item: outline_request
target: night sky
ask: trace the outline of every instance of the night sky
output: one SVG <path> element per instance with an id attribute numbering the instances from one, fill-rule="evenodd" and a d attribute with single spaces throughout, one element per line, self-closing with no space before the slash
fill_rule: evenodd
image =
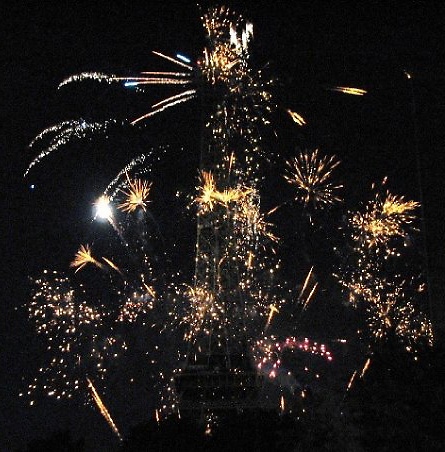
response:
<path id="1" fill-rule="evenodd" d="M 1 105 L 3 181 L 2 288 L 0 386 L 0 450 L 11 450 L 59 428 L 69 428 L 77 435 L 98 439 L 95 450 L 105 449 L 115 442 L 105 422 L 94 409 L 41 398 L 32 409 L 17 396 L 39 367 L 42 347 L 23 308 L 29 293 L 28 276 L 37 274 L 43 267 L 65 268 L 91 225 L 91 203 L 126 162 L 158 143 L 172 143 L 192 150 L 199 140 L 199 115 L 198 104 L 176 108 L 138 134 L 112 134 L 111 142 L 78 143 L 57 151 L 24 180 L 23 173 L 32 156 L 26 146 L 41 130 L 61 120 L 82 116 L 103 117 L 128 114 L 131 118 L 142 113 L 153 98 L 99 85 L 91 89 L 77 84 L 57 92 L 57 84 L 68 75 L 89 70 L 126 75 L 159 68 L 159 62 L 150 52 L 157 49 L 173 56 L 179 51 L 195 60 L 201 55 L 204 39 L 196 3 L 167 1 L 145 1 L 142 6 L 127 1 L 97 2 L 85 9 L 79 2 L 25 6 L 20 2 L 2 7 L 3 35 Z M 277 118 L 279 138 L 269 146 L 277 152 L 289 156 L 297 148 L 315 147 L 342 160 L 341 176 L 348 181 L 347 197 L 355 207 L 367 194 L 371 183 L 388 175 L 391 191 L 418 200 L 423 194 L 428 255 L 436 320 L 445 317 L 437 302 L 443 299 L 443 184 L 445 103 L 444 16 L 438 2 L 408 2 L 401 8 L 390 2 L 358 2 L 351 8 L 318 2 L 277 2 L 264 6 L 241 7 L 235 2 L 229 3 L 253 22 L 255 35 L 254 58 L 263 64 L 269 62 L 270 73 L 278 76 L 279 105 L 300 112 L 309 124 L 300 130 L 283 114 Z M 121 407 L 118 423 L 125 428 L 146 418 L 142 408 Z M 328 91 L 331 86 L 352 86 L 368 90 L 363 98 Z M 192 152 L 183 169 L 188 178 L 196 176 L 197 158 Z M 177 184 L 176 170 L 167 169 L 165 183 Z M 317 316 L 315 335 L 322 335 L 324 317 Z M 276 200 L 272 194 L 263 201 L 272 207 Z M 174 166 L 177 154 L 166 160 Z M 413 75 L 409 81 L 404 72 Z"/>

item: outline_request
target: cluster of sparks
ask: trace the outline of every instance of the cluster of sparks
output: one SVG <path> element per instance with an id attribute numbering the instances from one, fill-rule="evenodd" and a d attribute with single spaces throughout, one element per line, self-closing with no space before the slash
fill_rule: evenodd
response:
<path id="1" fill-rule="evenodd" d="M 372 202 L 367 205 L 364 213 L 358 212 L 353 216 L 351 222 L 358 235 L 355 240 L 364 240 L 368 247 L 372 247 L 381 244 L 383 245 L 391 239 L 395 237 L 404 237 L 406 233 L 406 228 L 414 220 L 415 216 L 413 211 L 421 205 L 417 202 L 413 201 L 405 201 L 403 196 L 397 196 L 387 192 L 384 196 L 378 195 Z"/>
<path id="2" fill-rule="evenodd" d="M 326 346 L 305 338 L 289 337 L 284 341 L 264 336 L 290 297 L 277 275 L 281 265 L 274 248 L 278 240 L 261 206 L 262 128 L 269 124 L 269 117 L 275 106 L 270 90 L 274 81 L 250 66 L 249 48 L 253 35 L 253 26 L 225 7 L 211 9 L 201 17 L 210 43 L 196 64 L 181 55 L 174 57 L 158 52 L 152 53 L 181 68 L 177 71 L 144 72 L 132 78 L 93 72 L 87 72 L 67 77 L 59 87 L 86 80 L 137 88 L 142 91 L 153 85 L 168 85 L 185 89 L 151 105 L 146 112 L 129 121 L 132 126 L 166 110 L 214 90 L 220 96 L 205 126 L 205 143 L 201 150 L 200 179 L 192 205 L 196 206 L 197 236 L 194 274 L 192 280 L 181 281 L 181 271 L 174 273 L 163 285 L 156 279 L 147 241 L 157 239 L 148 235 L 145 228 L 149 211 L 156 203 L 152 196 L 157 187 L 143 176 L 150 164 L 146 155 L 136 158 L 123 168 L 96 202 L 96 219 L 103 219 L 111 225 L 125 251 L 115 258 L 95 258 L 90 245 L 81 245 L 70 265 L 78 275 L 70 277 L 50 272 L 34 281 L 36 288 L 29 306 L 29 315 L 36 325 L 37 332 L 48 337 L 49 350 L 54 356 L 49 365 L 39 370 L 48 377 L 44 388 L 49 395 L 72 397 L 73 393 L 87 386 L 101 412 L 117 436 L 122 437 L 91 381 L 105 380 L 107 372 L 106 361 L 121 356 L 128 348 L 126 342 L 113 336 L 119 324 L 142 324 L 146 327 L 162 332 L 175 330 L 188 347 L 188 355 L 220 351 L 229 346 L 245 353 L 245 342 L 254 352 L 258 369 L 274 379 L 281 365 L 281 355 L 285 350 L 309 353 L 332 361 L 332 355 Z M 363 301 L 369 314 L 369 323 L 374 336 L 382 339 L 390 329 L 413 342 L 420 336 L 431 337 L 431 327 L 425 317 L 420 317 L 405 288 L 414 282 L 400 275 L 386 276 L 383 262 L 401 255 L 395 241 L 406 236 L 418 203 L 387 193 L 379 195 L 367 205 L 364 211 L 352 214 L 349 223 L 355 261 L 337 279 L 347 288 L 352 302 Z M 333 173 L 340 163 L 336 157 L 323 157 L 315 150 L 301 153 L 287 162 L 286 181 L 297 190 L 294 199 L 308 209 L 323 209 L 341 203 L 341 185 L 333 181 Z M 32 148 L 47 143 L 30 164 L 26 173 L 45 157 L 74 138 L 85 139 L 96 131 L 105 131 L 115 120 L 102 123 L 72 120 L 47 128 L 31 144 Z M 87 303 L 87 290 L 76 278 L 88 278 L 86 265 L 109 282 L 113 301 L 105 306 L 103 302 Z M 303 313 L 314 298 L 318 287 L 311 267 L 296 299 Z M 336 86 L 335 91 L 362 96 L 366 91 Z M 306 122 L 300 114 L 287 110 L 293 121 L 302 127 Z M 130 176 L 137 167 L 146 168 L 136 177 Z M 35 380 L 29 387 L 29 394 L 38 387 Z M 122 254 L 126 254 L 128 265 L 123 264 Z"/>
<path id="3" fill-rule="evenodd" d="M 405 200 L 403 197 L 394 195 L 387 191 L 377 190 L 374 198 L 366 204 L 364 210 L 352 213 L 349 218 L 352 250 L 350 261 L 338 279 L 349 292 L 349 301 L 355 306 L 364 305 L 367 315 L 367 321 L 371 335 L 378 340 L 384 339 L 389 335 L 394 335 L 406 341 L 408 350 L 412 348 L 414 343 L 423 340 L 432 343 L 431 325 L 427 317 L 415 306 L 424 298 L 425 286 L 420 276 L 407 275 L 403 265 L 403 250 L 409 243 L 409 237 L 414 231 L 415 209 L 419 207 L 419 203 Z"/>
<path id="4" fill-rule="evenodd" d="M 284 177 L 288 183 L 296 187 L 297 193 L 295 199 L 303 203 L 305 207 L 321 208 L 330 206 L 342 201 L 338 193 L 342 186 L 332 181 L 332 174 L 334 170 L 340 163 L 335 156 L 329 157 L 322 157 L 317 150 L 306 152 L 302 152 L 297 156 L 287 162 L 287 172 Z"/>

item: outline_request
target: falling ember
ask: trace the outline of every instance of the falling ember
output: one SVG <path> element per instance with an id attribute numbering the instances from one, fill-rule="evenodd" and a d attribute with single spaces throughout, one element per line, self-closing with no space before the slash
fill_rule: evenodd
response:
<path id="1" fill-rule="evenodd" d="M 305 119 L 299 114 L 290 110 L 287 110 L 288 113 L 294 122 L 296 123 L 300 126 L 304 126 L 306 123 Z"/>
<path id="2" fill-rule="evenodd" d="M 123 276 L 123 275 L 120 269 L 109 259 L 105 257 L 102 257 L 102 258 L 110 267 L 116 271 L 121 275 Z"/>
<path id="3" fill-rule="evenodd" d="M 335 91 L 351 95 L 361 96 L 366 95 L 367 91 L 363 89 L 351 87 L 344 87 L 339 86 L 335 87 L 329 88 L 331 91 Z"/>
<path id="4" fill-rule="evenodd" d="M 103 268 L 103 265 L 93 258 L 90 247 L 89 245 L 81 245 L 75 256 L 75 259 L 70 263 L 70 267 L 76 267 L 76 273 L 89 263 L 93 264 L 99 268 Z"/>
<path id="5" fill-rule="evenodd" d="M 281 412 L 284 412 L 285 410 L 285 400 L 283 395 L 281 395 L 280 406 Z"/>
<path id="6" fill-rule="evenodd" d="M 91 391 L 93 398 L 101 413 L 115 434 L 116 434 L 120 441 L 124 440 L 123 439 L 118 429 L 110 415 L 106 407 L 103 403 L 94 386 L 91 380 L 87 376 L 86 380 Z"/>
<path id="7" fill-rule="evenodd" d="M 153 287 L 148 286 L 146 283 L 143 283 L 144 286 L 149 294 L 154 298 L 156 298 L 156 293 Z"/>
<path id="8" fill-rule="evenodd" d="M 298 299 L 300 300 L 302 296 L 302 295 L 307 287 L 308 284 L 313 270 L 313 266 L 312 266 L 308 273 L 306 277 L 302 288 L 299 294 Z"/>
<path id="9" fill-rule="evenodd" d="M 368 369 L 371 363 L 371 358 L 368 358 L 361 372 L 360 377 L 361 378 L 363 378 L 364 375 Z"/>
<path id="10" fill-rule="evenodd" d="M 269 307 L 270 311 L 269 312 L 268 319 L 266 325 L 266 329 L 269 326 L 275 313 L 278 313 L 279 311 L 275 306 L 271 304 Z"/>
<path id="11" fill-rule="evenodd" d="M 349 391 L 352 386 L 354 381 L 357 374 L 357 370 L 355 370 L 352 375 L 348 383 L 347 387 L 347 391 Z"/>
<path id="12" fill-rule="evenodd" d="M 303 311 L 306 310 L 306 309 L 310 302 L 318 286 L 318 281 L 313 287 L 306 300 L 303 306 Z"/>

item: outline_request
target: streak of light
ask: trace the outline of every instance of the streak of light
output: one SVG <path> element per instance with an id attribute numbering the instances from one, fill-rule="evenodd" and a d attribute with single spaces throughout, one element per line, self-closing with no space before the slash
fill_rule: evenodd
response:
<path id="1" fill-rule="evenodd" d="M 195 89 L 191 89 L 175 95 L 169 97 L 164 99 L 161 101 L 153 105 L 152 104 L 152 108 L 157 108 L 165 104 L 175 100 L 179 98 L 194 94 L 196 93 L 196 90 Z"/>
<path id="2" fill-rule="evenodd" d="M 156 293 L 154 289 L 146 284 L 147 283 L 143 283 L 144 286 L 147 290 L 150 295 L 154 298 L 156 298 Z"/>
<path id="3" fill-rule="evenodd" d="M 76 273 L 89 263 L 93 264 L 99 268 L 103 268 L 103 265 L 94 258 L 91 253 L 91 249 L 89 245 L 81 245 L 79 249 L 76 253 L 75 258 L 70 264 L 70 267 L 76 267 L 75 273 Z"/>
<path id="4" fill-rule="evenodd" d="M 196 96 L 192 95 L 191 95 L 187 97 L 182 97 L 159 108 L 141 116 L 132 121 L 131 124 L 133 125 L 142 120 L 150 117 L 165 110 L 166 109 L 175 105 L 185 102 L 194 98 Z"/>
<path id="5" fill-rule="evenodd" d="M 347 387 L 347 391 L 349 391 L 352 386 L 354 381 L 357 374 L 357 370 L 355 370 L 352 375 L 348 383 Z"/>
<path id="6" fill-rule="evenodd" d="M 122 276 L 124 276 L 123 275 L 120 269 L 109 259 L 105 257 L 102 257 L 102 258 L 110 267 L 116 271 Z"/>
<path id="7" fill-rule="evenodd" d="M 269 312 L 268 319 L 266 325 L 267 328 L 270 324 L 275 313 L 278 313 L 279 311 L 275 306 L 271 304 L 269 307 L 270 311 Z"/>
<path id="8" fill-rule="evenodd" d="M 371 363 L 371 358 L 368 358 L 361 372 L 360 377 L 361 378 L 363 378 L 364 375 L 368 369 Z"/>
<path id="9" fill-rule="evenodd" d="M 187 57 L 181 54 L 177 53 L 176 55 L 176 59 L 177 58 L 185 63 L 191 63 L 191 60 Z"/>
<path id="10" fill-rule="evenodd" d="M 299 294 L 298 299 L 299 300 L 301 299 L 302 295 L 306 288 L 308 284 L 313 270 L 313 266 L 312 266 L 308 273 L 306 277 L 302 288 Z"/>
<path id="11" fill-rule="evenodd" d="M 367 91 L 363 89 L 351 87 L 346 87 L 336 86 L 338 87 L 334 87 L 330 88 L 331 91 L 335 91 L 351 95 L 362 96 L 367 93 Z"/>
<path id="12" fill-rule="evenodd" d="M 164 54 L 156 51 L 152 51 L 152 53 L 165 59 L 172 62 L 184 67 L 190 70 L 193 70 L 193 67 L 183 62 L 171 57 Z"/>
<path id="13" fill-rule="evenodd" d="M 287 111 L 291 117 L 293 121 L 299 125 L 300 126 L 304 126 L 306 123 L 305 119 L 299 114 L 288 109 Z"/>
<path id="14" fill-rule="evenodd" d="M 106 407 L 103 403 L 94 386 L 91 380 L 87 376 L 86 380 L 91 391 L 93 398 L 101 413 L 115 434 L 116 434 L 120 441 L 124 440 L 123 439 L 120 433 L 109 412 Z"/>
<path id="15" fill-rule="evenodd" d="M 303 306 L 303 312 L 306 309 L 311 300 L 313 295 L 314 295 L 315 291 L 318 286 L 318 281 L 313 287 L 306 300 Z"/>

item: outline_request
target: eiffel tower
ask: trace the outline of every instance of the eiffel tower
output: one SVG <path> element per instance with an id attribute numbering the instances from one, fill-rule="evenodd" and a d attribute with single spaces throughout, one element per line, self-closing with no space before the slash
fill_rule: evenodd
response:
<path id="1" fill-rule="evenodd" d="M 256 409 L 263 405 L 260 399 L 262 378 L 257 372 L 251 356 L 248 338 L 253 318 L 261 318 L 256 302 L 261 291 L 256 290 L 257 299 L 253 299 L 257 270 L 252 262 L 259 253 L 259 197 L 256 187 L 258 182 L 257 165 L 254 156 L 258 151 L 260 139 L 258 129 L 261 114 L 251 109 L 249 105 L 254 99 L 245 96 L 245 90 L 254 90 L 252 80 L 262 81 L 249 69 L 247 49 L 252 26 L 223 8 L 214 8 L 202 17 L 209 39 L 201 69 L 205 77 L 204 84 L 208 87 L 203 96 L 203 111 L 211 110 L 202 135 L 200 172 L 201 180 L 200 195 L 197 199 L 197 234 L 194 283 L 189 295 L 194 311 L 192 323 L 188 336 L 189 344 L 186 361 L 174 379 L 181 414 L 186 413 L 202 419 L 205 414 Z"/>

